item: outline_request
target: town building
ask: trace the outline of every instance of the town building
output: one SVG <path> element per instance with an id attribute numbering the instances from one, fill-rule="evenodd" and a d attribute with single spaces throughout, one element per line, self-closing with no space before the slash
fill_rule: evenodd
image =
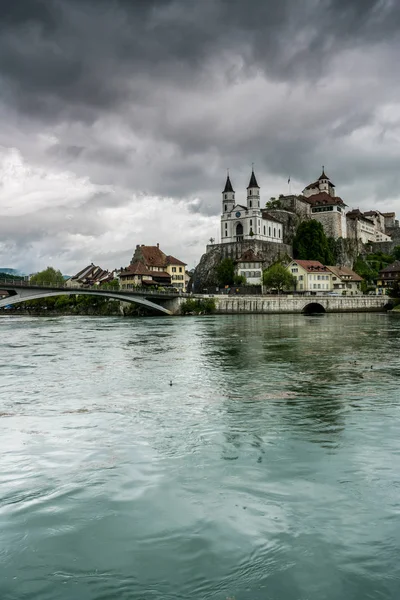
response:
<path id="1" fill-rule="evenodd" d="M 267 211 L 261 208 L 260 189 L 253 169 L 247 189 L 246 205 L 237 203 L 235 197 L 235 193 L 228 173 L 225 186 L 222 195 L 221 236 L 221 243 L 243 242 L 245 240 L 257 240 L 280 243 L 283 242 L 283 224 L 269 215 Z"/>
<path id="2" fill-rule="evenodd" d="M 165 271 L 157 271 L 148 269 L 141 261 L 136 261 L 128 266 L 128 267 L 121 272 L 119 276 L 121 289 L 132 289 L 136 287 L 147 287 L 152 286 L 158 287 L 171 286 L 171 276 Z"/>
<path id="3" fill-rule="evenodd" d="M 327 266 L 327 268 L 332 274 L 331 280 L 332 282 L 332 291 L 337 292 L 343 295 L 356 295 L 362 293 L 360 288 L 363 278 L 348 267 L 342 266 Z"/>
<path id="4" fill-rule="evenodd" d="M 246 277 L 246 283 L 252 285 L 258 285 L 262 284 L 262 279 L 263 271 L 262 269 L 263 259 L 258 255 L 251 249 L 249 249 L 243 253 L 243 254 L 238 260 L 236 264 L 236 271 L 237 275 Z"/>
<path id="5" fill-rule="evenodd" d="M 354 239 L 361 241 L 361 243 L 366 244 L 377 242 L 382 242 L 391 241 L 391 237 L 385 233 L 385 217 L 377 211 L 368 211 L 364 213 L 358 209 L 354 209 L 346 213 L 348 237 Z"/>
<path id="6" fill-rule="evenodd" d="M 379 272 L 379 276 L 377 280 L 377 287 L 385 289 L 392 288 L 396 281 L 400 283 L 400 261 L 395 261 L 395 262 L 383 269 Z"/>
<path id="7" fill-rule="evenodd" d="M 77 287 L 99 285 L 110 282 L 115 278 L 113 273 L 103 269 L 102 268 L 92 263 L 80 271 L 75 275 L 66 280 L 65 285 L 68 287 Z"/>
<path id="8" fill-rule="evenodd" d="M 288 266 L 287 268 L 296 280 L 295 290 L 299 292 L 329 292 L 332 288 L 332 272 L 319 261 L 307 260 L 293 260 Z"/>
<path id="9" fill-rule="evenodd" d="M 142 285 L 146 286 L 150 285 L 157 286 L 171 286 L 181 291 L 185 291 L 185 269 L 186 263 L 170 255 L 166 255 L 157 245 L 154 246 L 137 245 L 133 256 L 130 265 L 120 273 L 119 277 L 121 282 L 121 289 L 130 289 L 133 287 Z"/>

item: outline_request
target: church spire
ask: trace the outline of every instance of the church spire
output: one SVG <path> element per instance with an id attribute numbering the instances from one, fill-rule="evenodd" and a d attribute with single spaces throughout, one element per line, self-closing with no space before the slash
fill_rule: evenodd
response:
<path id="1" fill-rule="evenodd" d="M 227 193 L 230 192 L 234 193 L 234 191 L 231 182 L 230 178 L 229 173 L 228 173 L 226 182 L 225 187 L 223 191 L 223 193 Z"/>
<path id="2" fill-rule="evenodd" d="M 252 188 L 259 188 L 259 186 L 256 179 L 254 172 L 254 169 L 252 169 L 252 172 L 249 184 L 247 188 L 247 189 Z"/>

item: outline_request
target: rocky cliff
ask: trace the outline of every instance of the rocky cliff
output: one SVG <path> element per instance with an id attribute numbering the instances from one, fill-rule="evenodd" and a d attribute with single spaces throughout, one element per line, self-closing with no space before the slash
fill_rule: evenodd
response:
<path id="1" fill-rule="evenodd" d="M 292 256 L 292 249 L 291 245 L 281 243 L 269 242 L 258 240 L 246 240 L 242 242 L 209 245 L 196 268 L 189 284 L 189 291 L 201 292 L 205 288 L 216 286 L 218 283 L 216 273 L 216 269 L 219 263 L 225 258 L 230 258 L 235 261 L 243 255 L 246 250 L 252 249 L 254 253 L 262 257 L 263 261 L 263 269 L 267 268 L 274 262 L 279 259 L 288 258 L 289 261 Z"/>

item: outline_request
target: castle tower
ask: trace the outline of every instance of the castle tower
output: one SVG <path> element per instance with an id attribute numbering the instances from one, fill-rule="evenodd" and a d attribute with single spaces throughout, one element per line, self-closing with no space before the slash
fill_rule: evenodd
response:
<path id="1" fill-rule="evenodd" d="M 247 188 L 247 208 L 260 208 L 260 190 L 253 169 L 252 172 L 249 184 Z"/>
<path id="2" fill-rule="evenodd" d="M 228 173 L 226 182 L 225 187 L 222 193 L 223 213 L 231 212 L 233 210 L 235 203 L 235 192 L 233 189 L 230 178 Z"/>
<path id="3" fill-rule="evenodd" d="M 324 169 L 324 165 L 322 168 L 322 173 L 318 180 L 318 185 L 320 193 L 321 192 L 325 192 L 332 196 L 336 195 L 335 194 L 335 191 L 334 186 L 330 180 L 326 175 Z"/>

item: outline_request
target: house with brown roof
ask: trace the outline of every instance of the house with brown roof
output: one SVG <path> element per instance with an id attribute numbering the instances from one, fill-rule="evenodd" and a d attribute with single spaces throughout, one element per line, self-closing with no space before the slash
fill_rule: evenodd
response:
<path id="1" fill-rule="evenodd" d="M 258 285 L 262 284 L 262 267 L 263 261 L 262 257 L 255 253 L 252 249 L 247 249 L 242 255 L 237 262 L 236 267 L 236 274 L 246 277 L 246 283 L 253 285 Z"/>
<path id="2" fill-rule="evenodd" d="M 106 270 L 102 269 L 102 268 L 92 263 L 80 271 L 75 275 L 67 279 L 65 283 L 67 287 L 87 287 L 95 285 L 99 285 L 110 282 L 114 279 L 114 274 Z"/>
<path id="3" fill-rule="evenodd" d="M 299 260 L 297 259 L 293 261 L 286 267 L 296 280 L 296 291 L 301 292 L 326 293 L 332 290 L 332 272 L 319 261 L 305 260 Z"/>
<path id="4" fill-rule="evenodd" d="M 166 255 L 159 247 L 159 243 L 155 246 L 137 245 L 133 256 L 130 265 L 120 273 L 121 289 L 128 289 L 140 285 L 148 286 L 148 285 L 168 287 L 172 286 L 179 290 L 185 290 L 185 269 L 186 263 L 170 255 Z"/>
<path id="5" fill-rule="evenodd" d="M 327 268 L 332 274 L 332 283 L 333 291 L 345 295 L 356 295 L 362 293 L 360 288 L 363 278 L 348 267 L 342 266 L 327 266 Z"/>
<path id="6" fill-rule="evenodd" d="M 379 272 L 379 276 L 377 280 L 377 286 L 379 287 L 388 289 L 393 287 L 394 282 L 398 281 L 400 284 L 400 261 L 395 261 L 395 262 L 383 269 Z"/>
<path id="7" fill-rule="evenodd" d="M 358 208 L 350 211 L 346 214 L 348 238 L 360 240 L 363 244 L 367 244 L 375 242 L 391 241 L 391 237 L 385 233 L 385 217 L 378 211 L 368 211 L 363 213 Z"/>

